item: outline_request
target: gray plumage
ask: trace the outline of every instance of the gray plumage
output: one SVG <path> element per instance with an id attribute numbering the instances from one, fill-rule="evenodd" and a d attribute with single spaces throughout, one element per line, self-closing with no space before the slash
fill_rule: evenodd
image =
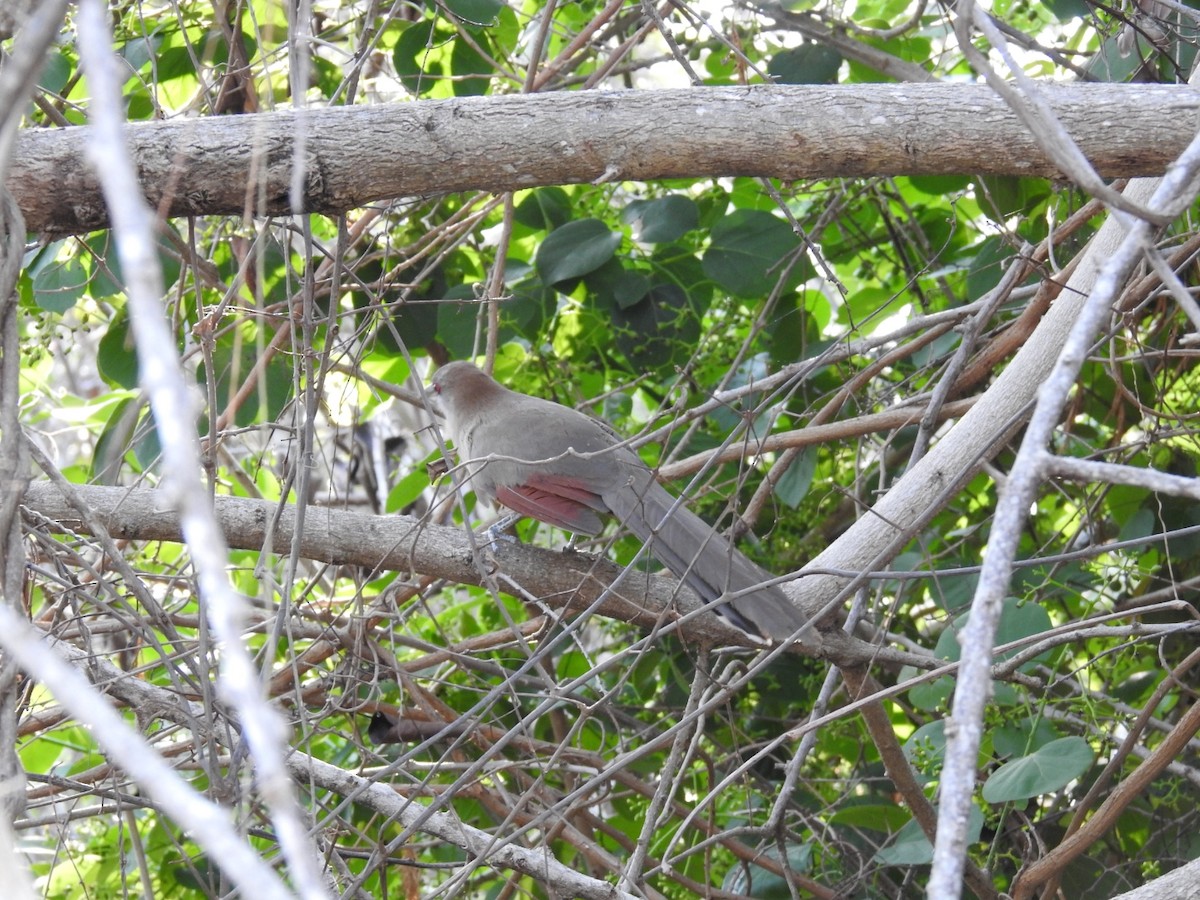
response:
<path id="1" fill-rule="evenodd" d="M 657 483 L 651 470 L 603 424 L 571 408 L 507 389 L 469 362 L 454 362 L 440 368 L 431 383 L 447 421 L 447 428 L 477 494 L 520 513 L 575 533 L 598 535 L 603 528 L 602 515 L 609 512 L 647 544 L 651 553 L 707 603 L 735 594 L 716 610 L 742 629 L 775 640 L 789 640 L 808 621 L 777 586 L 764 585 L 772 577 L 732 546 L 725 537 L 685 507 Z"/>

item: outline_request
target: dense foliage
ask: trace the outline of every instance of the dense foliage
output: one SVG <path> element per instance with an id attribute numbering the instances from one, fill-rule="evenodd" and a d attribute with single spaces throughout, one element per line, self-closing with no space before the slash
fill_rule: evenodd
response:
<path id="1" fill-rule="evenodd" d="M 1102 219 L 1077 189 L 1043 180 L 960 175 L 787 183 L 741 178 L 541 186 L 509 196 L 462 194 L 399 199 L 338 218 L 199 218 L 161 222 L 164 303 L 195 390 L 212 491 L 238 497 L 427 517 L 427 522 L 487 524 L 490 509 L 444 502 L 450 486 L 426 468 L 440 454 L 416 386 L 439 363 L 493 352 L 496 376 L 513 387 L 603 415 L 656 467 L 722 448 L 738 427 L 758 437 L 840 422 L 838 435 L 732 461 L 676 467 L 674 489 L 710 521 L 737 522 L 744 550 L 773 573 L 795 572 L 867 510 L 950 423 L 895 428 L 876 413 L 982 395 L 1036 323 L 1058 277 Z M 446 811 L 506 844 L 536 848 L 578 872 L 651 896 L 921 896 L 933 850 L 856 699 L 919 674 L 887 663 L 852 678 L 808 656 L 697 646 L 607 617 L 570 618 L 510 584 L 507 592 L 314 559 L 278 545 L 230 552 L 229 578 L 255 610 L 246 638 L 297 750 Z M 129 119 L 247 114 L 306 105 L 396 103 L 536 91 L 885 81 L 884 59 L 951 81 L 973 78 L 944 7 L 918 2 L 679 4 L 465 0 L 400 4 L 315 0 L 304 23 L 273 0 L 228 3 L 112 3 Z M 1028 520 L 998 642 L 1022 659 L 997 686 L 985 728 L 970 845 L 977 893 L 1008 891 L 1021 868 L 1062 843 L 1173 731 L 1195 697 L 1195 615 L 1200 505 L 1148 487 L 1046 482 Z M 147 684 L 199 703 L 203 713 L 188 729 L 131 708 L 125 714 L 196 789 L 228 806 L 258 853 L 283 869 L 246 752 L 211 681 L 221 658 L 209 642 L 188 549 L 181 541 L 100 540 L 31 512 L 27 517 L 25 610 L 37 625 Z M 161 483 L 160 438 L 140 384 L 120 266 L 107 231 L 30 246 L 20 282 L 21 424 L 70 482 L 142 487 Z M 97 746 L 85 722 L 57 714 L 56 700 L 31 679 L 21 682 L 19 756 L 30 778 L 17 834 L 43 896 L 204 896 L 225 896 L 227 874 Z M 1200 454 L 1193 324 L 1145 271 L 1125 291 L 1064 412 L 1054 451 L 1195 477 Z M 952 662 L 1018 432 L 856 596 L 879 644 Z M 313 780 L 297 787 L 332 890 L 339 896 L 557 896 L 553 881 L 513 872 Z M 1028 74 L 1045 79 L 1185 81 L 1194 58 L 1197 17 L 1173 4 L 1115 4 L 997 2 L 991 7 Z M 1056 873 L 1065 896 L 1111 897 L 1199 856 L 1200 757 L 1193 739 L 1170 765 L 1116 810 L 1107 827 Z M 942 675 L 877 701 L 920 789 L 936 798 L 953 677 Z M 27 129 L 87 123 L 90 97 L 70 17 L 24 118 Z M 1002 294 L 964 366 L 951 366 L 973 315 L 1019 256 L 1037 262 Z M 1161 233 L 1161 253 L 1187 286 L 1196 284 L 1194 221 L 1186 216 Z M 616 529 L 579 549 L 627 563 L 640 553 L 638 541 Z M 558 548 L 567 536 L 525 520 L 521 540 Z M 752 385 L 791 365 L 796 376 L 763 392 Z"/>

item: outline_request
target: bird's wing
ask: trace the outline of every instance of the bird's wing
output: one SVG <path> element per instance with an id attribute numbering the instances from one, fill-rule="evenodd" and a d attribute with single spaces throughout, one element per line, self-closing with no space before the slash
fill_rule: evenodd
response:
<path id="1" fill-rule="evenodd" d="M 603 524 L 599 514 L 607 511 L 603 499 L 578 479 L 550 474 L 534 472 L 519 484 L 496 485 L 495 500 L 518 513 L 575 533 L 595 535 L 602 530 Z"/>

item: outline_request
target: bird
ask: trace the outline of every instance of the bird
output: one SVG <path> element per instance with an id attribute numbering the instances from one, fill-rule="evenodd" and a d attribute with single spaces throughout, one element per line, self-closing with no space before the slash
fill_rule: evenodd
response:
<path id="1" fill-rule="evenodd" d="M 434 403 L 445 418 L 445 430 L 457 450 L 467 482 L 482 499 L 575 534 L 597 536 L 604 529 L 604 516 L 609 513 L 638 537 L 661 563 L 733 625 L 759 638 L 774 642 L 793 641 L 809 621 L 765 571 L 741 553 L 717 530 L 687 508 L 658 483 L 652 471 L 608 425 L 573 408 L 509 389 L 469 361 L 454 361 L 441 366 L 430 379 Z"/>

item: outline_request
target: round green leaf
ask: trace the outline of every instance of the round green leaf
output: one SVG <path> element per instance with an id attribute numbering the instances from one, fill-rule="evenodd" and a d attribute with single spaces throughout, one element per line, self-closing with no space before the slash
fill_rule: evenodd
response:
<path id="1" fill-rule="evenodd" d="M 1049 180 L 1038 178 L 1027 178 L 1015 176 L 982 176 L 977 183 L 977 194 L 981 209 L 995 220 L 1002 221 L 1014 215 L 1026 214 L 1052 192 Z"/>
<path id="2" fill-rule="evenodd" d="M 94 271 L 94 276 L 101 276 L 92 290 L 92 296 L 108 296 L 123 290 L 126 280 L 123 274 L 115 240 L 110 232 L 104 232 L 88 242 L 89 246 L 104 262 L 112 274 L 111 279 L 103 273 L 97 260 L 90 261 L 90 266 Z M 158 257 L 162 273 L 164 287 L 169 287 L 177 281 L 181 273 L 182 264 L 168 237 L 164 234 L 156 238 L 159 248 Z"/>
<path id="3" fill-rule="evenodd" d="M 768 65 L 768 72 L 779 84 L 827 84 L 836 83 L 843 58 L 837 50 L 825 44 L 805 44 L 798 47 L 781 51 L 773 56 Z"/>
<path id="4" fill-rule="evenodd" d="M 162 43 L 162 38 L 156 35 L 135 38 L 127 42 L 118 50 L 118 54 L 135 74 L 152 59 Z"/>
<path id="5" fill-rule="evenodd" d="M 417 466 L 391 489 L 386 500 L 386 510 L 389 514 L 402 512 L 419 498 L 422 493 L 428 489 L 430 483 L 427 468 L 423 466 Z"/>
<path id="6" fill-rule="evenodd" d="M 553 231 L 570 221 L 572 209 L 570 198 L 563 188 L 555 186 L 532 190 L 515 208 L 514 217 L 517 222 L 533 230 Z"/>
<path id="7" fill-rule="evenodd" d="M 932 861 L 933 847 L 916 820 L 912 819 L 897 832 L 895 840 L 887 847 L 875 854 L 874 860 L 885 865 L 902 865 L 907 866 L 928 864 Z M 967 838 L 968 843 L 975 843 L 982 832 L 984 817 L 982 811 L 972 803 L 969 814 Z"/>
<path id="8" fill-rule="evenodd" d="M 831 813 L 826 820 L 831 825 L 845 825 L 875 831 L 896 832 L 911 820 L 911 815 L 904 807 L 893 804 L 864 804 L 845 807 Z"/>
<path id="9" fill-rule="evenodd" d="M 399 78 L 407 90 L 418 96 L 431 90 L 442 73 L 441 66 L 432 62 L 433 50 L 449 37 L 444 34 L 436 34 L 433 21 L 421 21 L 413 24 L 404 30 L 393 49 L 393 64 Z"/>
<path id="10" fill-rule="evenodd" d="M 627 309 L 645 298 L 652 285 L 649 276 L 642 272 L 627 268 L 619 258 L 613 258 L 586 276 L 584 280 L 590 293 L 594 296 L 597 305 L 609 310 L 616 309 Z"/>
<path id="11" fill-rule="evenodd" d="M 920 755 L 928 760 L 940 762 L 944 757 L 946 744 L 945 729 L 945 720 L 935 719 L 919 727 L 905 742 L 902 748 L 903 755 L 911 762 Z"/>
<path id="12" fill-rule="evenodd" d="M 557 229 L 548 236 L 538 249 L 535 258 L 535 266 L 543 282 L 549 286 L 582 276 L 597 269 L 612 258 L 623 237 L 619 232 L 610 231 L 602 221 L 590 218 L 570 222 Z"/>
<path id="13" fill-rule="evenodd" d="M 913 175 L 907 179 L 914 188 L 927 195 L 940 197 L 956 193 L 967 189 L 971 183 L 971 177 L 964 175 Z"/>
<path id="14" fill-rule="evenodd" d="M 157 464 L 161 457 L 162 451 L 161 442 L 157 426 L 150 412 L 146 410 L 143 414 L 133 436 L 133 451 L 134 457 L 142 471 L 149 471 Z"/>
<path id="15" fill-rule="evenodd" d="M 156 67 L 156 79 L 158 83 L 183 78 L 194 78 L 196 73 L 196 60 L 194 52 L 186 47 L 171 47 L 162 51 L 158 56 Z M 218 45 L 224 45 L 223 39 Z"/>
<path id="16" fill-rule="evenodd" d="M 35 301 L 39 307 L 49 312 L 62 314 L 72 308 L 85 292 L 88 281 L 88 274 L 79 257 L 74 254 L 64 259 L 55 260 L 39 270 L 32 280 Z"/>
<path id="17" fill-rule="evenodd" d="M 676 244 L 659 244 L 650 260 L 656 281 L 669 282 L 675 284 L 684 290 L 693 306 L 700 313 L 706 311 L 711 304 L 715 288 L 714 282 L 705 274 L 700 258 L 690 249 Z"/>
<path id="18" fill-rule="evenodd" d="M 931 682 L 924 682 L 913 687 L 908 693 L 910 701 L 916 708 L 926 711 L 933 711 L 945 707 L 954 689 L 954 681 L 948 676 L 943 676 Z M 916 670 L 911 670 L 910 677 L 917 675 Z"/>
<path id="19" fill-rule="evenodd" d="M 666 243 L 676 240 L 699 225 L 699 209 L 694 201 L 682 195 L 671 195 L 663 198 L 646 201 L 633 201 L 622 211 L 622 221 L 634 226 L 636 239 L 648 243 Z"/>
<path id="20" fill-rule="evenodd" d="M 982 795 L 990 804 L 1024 800 L 1059 790 L 1084 774 L 1093 765 L 1094 755 L 1089 744 L 1081 737 L 1071 736 L 1050 742 L 1029 755 L 1004 764 L 991 775 L 983 787 Z"/>
<path id="21" fill-rule="evenodd" d="M 966 284 L 968 300 L 979 299 L 998 284 L 1003 272 L 1002 263 L 1011 256 L 1011 251 L 1001 238 L 992 235 L 978 245 L 977 251 L 968 271 Z"/>
<path id="22" fill-rule="evenodd" d="M 784 270 L 787 258 L 799 248 L 799 239 L 786 222 L 765 211 L 743 209 L 734 211 L 719 221 L 712 230 L 710 246 L 703 259 L 703 269 L 707 275 L 732 294 L 742 297 L 767 297 Z"/>
<path id="23" fill-rule="evenodd" d="M 503 4 L 502 0 L 443 0 L 444 8 L 464 22 L 477 25 L 489 25 L 494 24 Z"/>

